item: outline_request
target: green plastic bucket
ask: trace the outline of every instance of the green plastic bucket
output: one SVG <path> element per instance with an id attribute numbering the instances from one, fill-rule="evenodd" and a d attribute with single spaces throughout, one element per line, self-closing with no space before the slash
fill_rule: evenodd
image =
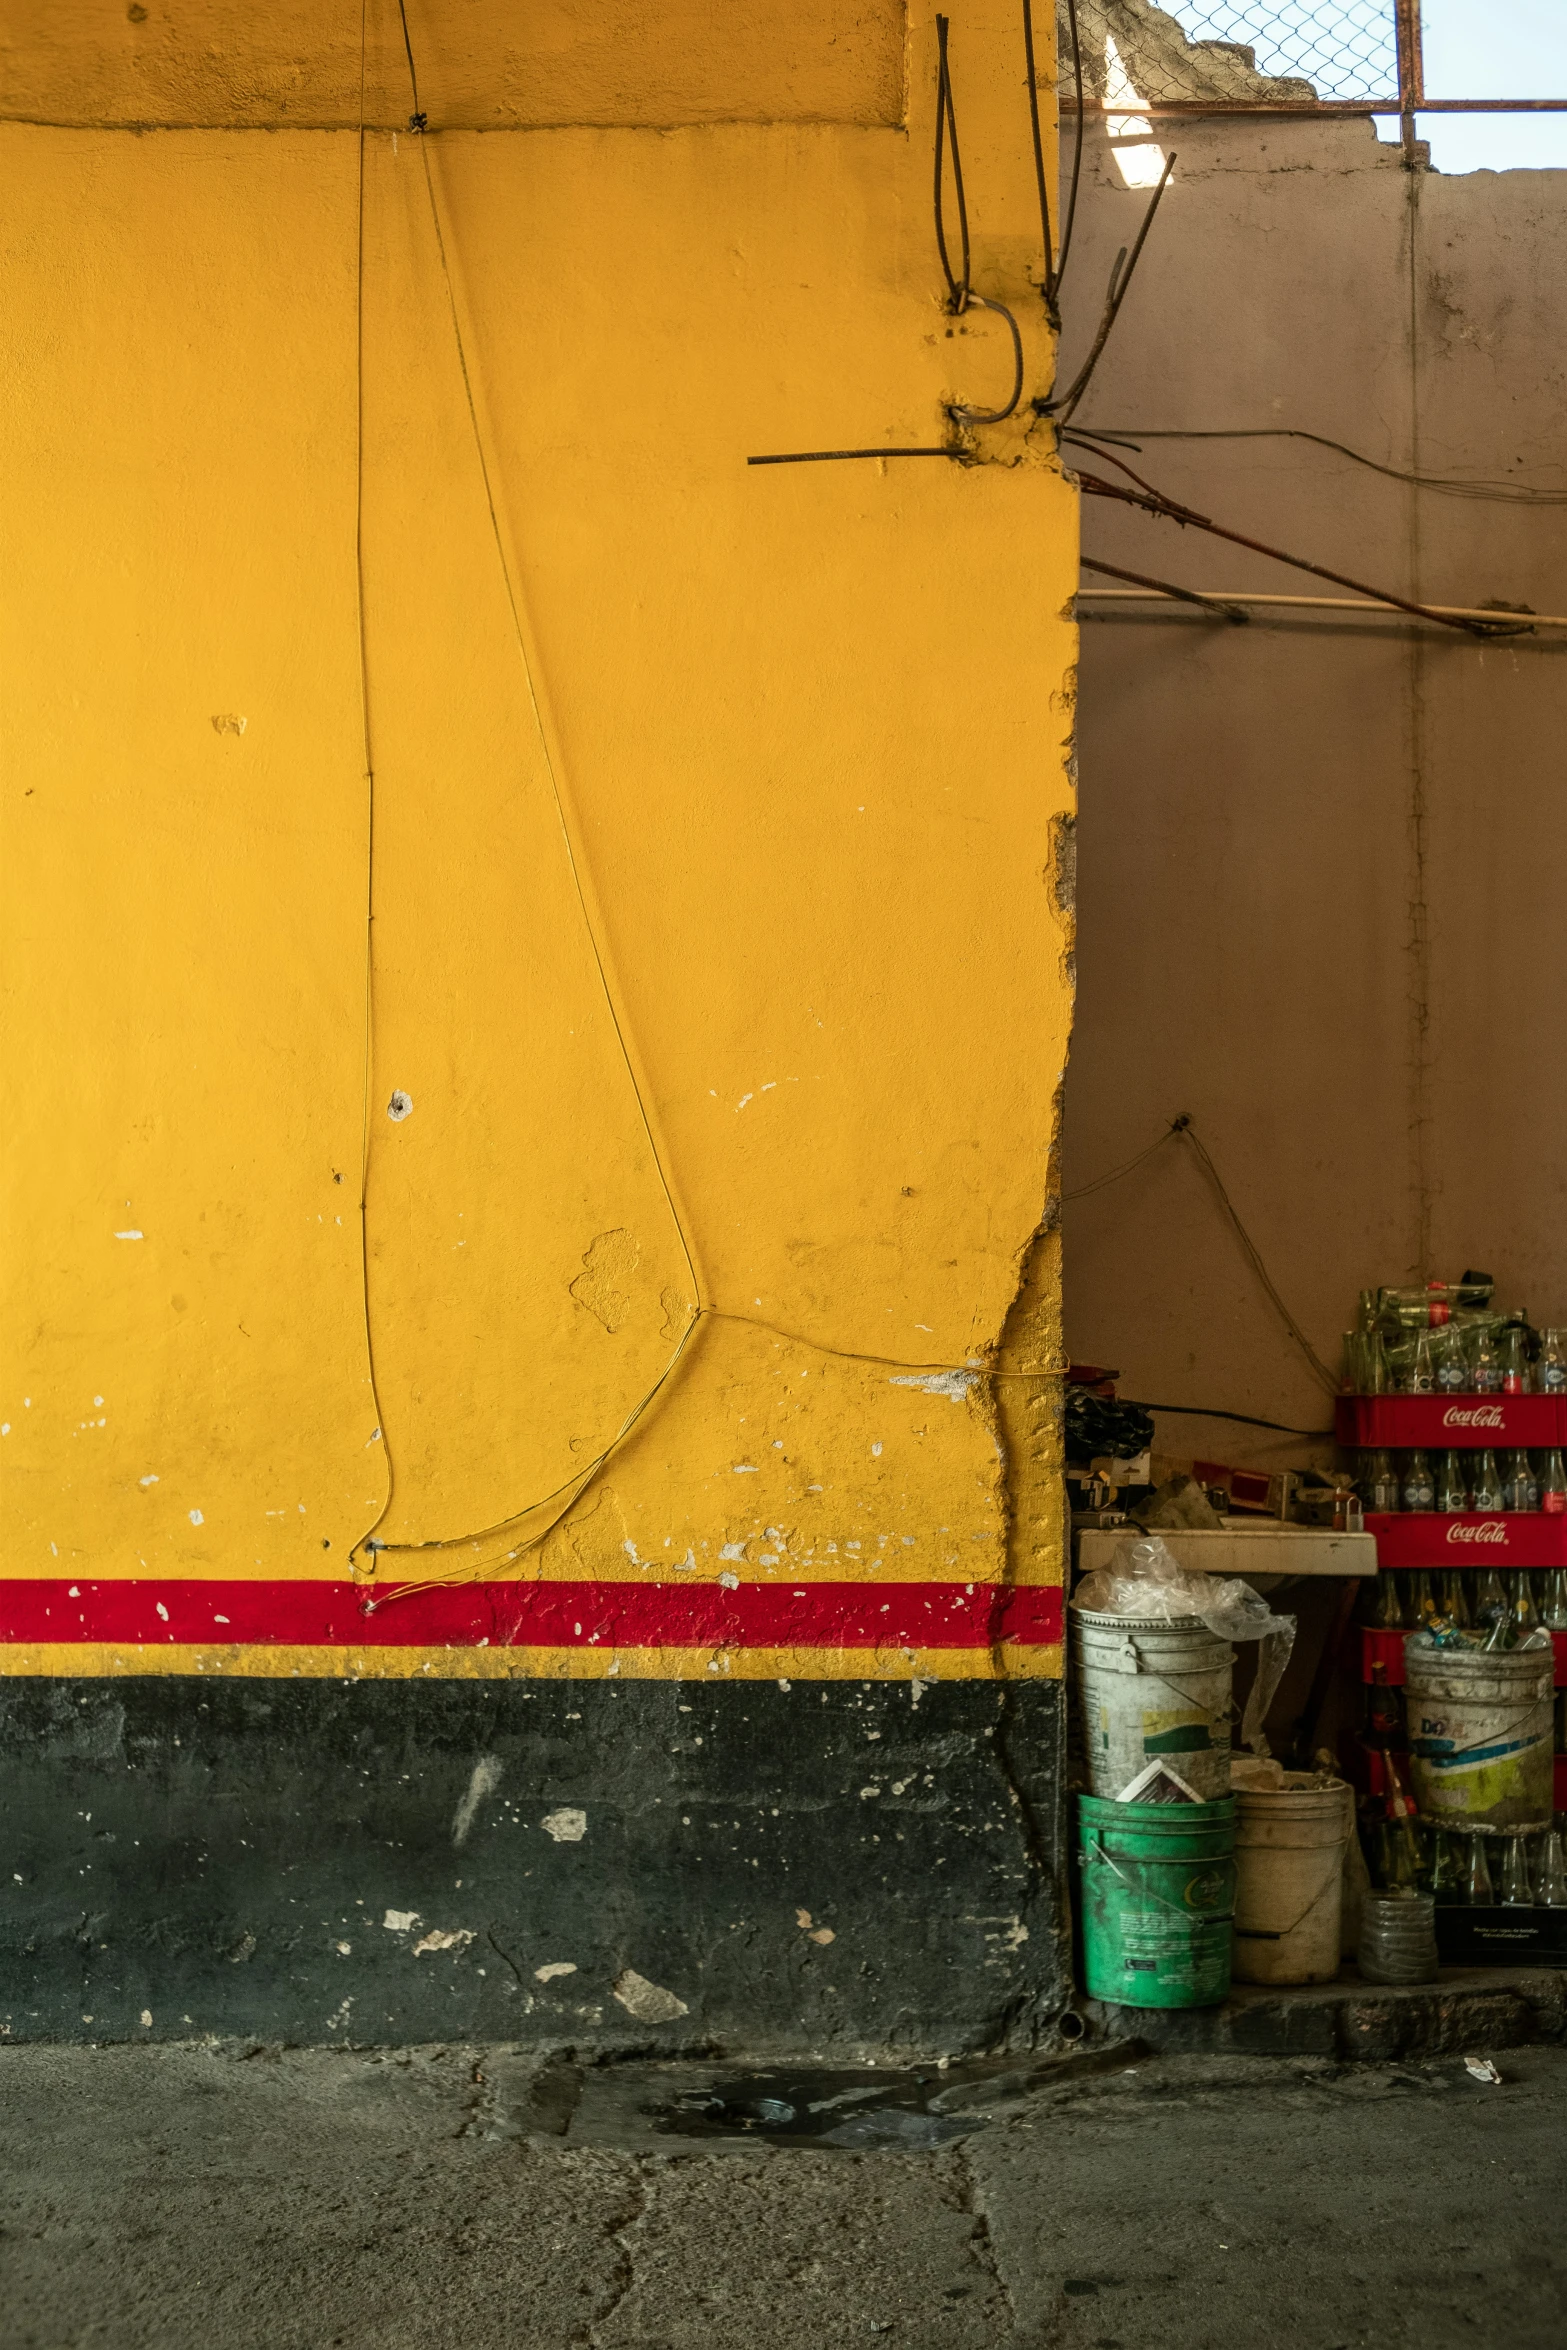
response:
<path id="1" fill-rule="evenodd" d="M 1085 1987 L 1091 1997 L 1130 2006 L 1165 2009 L 1210 2006 L 1229 1995 L 1236 1878 L 1234 1855 L 1236 1803 L 1232 1796 L 1201 1804 L 1146 1805 L 1081 1795 L 1077 1799 Z"/>

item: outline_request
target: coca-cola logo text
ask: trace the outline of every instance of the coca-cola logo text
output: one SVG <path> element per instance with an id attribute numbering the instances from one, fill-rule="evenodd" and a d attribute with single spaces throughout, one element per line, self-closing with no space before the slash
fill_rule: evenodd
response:
<path id="1" fill-rule="evenodd" d="M 1443 1428 L 1487 1427 L 1501 1429 L 1504 1424 L 1503 1410 L 1499 1405 L 1491 1404 L 1470 1407 L 1450 1406 L 1444 1413 L 1442 1422 Z"/>
<path id="2" fill-rule="evenodd" d="M 1446 1537 L 1448 1544 L 1462 1544 L 1485 1543 L 1506 1546 L 1508 1537 L 1506 1523 L 1498 1518 L 1478 1523 L 1454 1522 L 1448 1527 Z"/>

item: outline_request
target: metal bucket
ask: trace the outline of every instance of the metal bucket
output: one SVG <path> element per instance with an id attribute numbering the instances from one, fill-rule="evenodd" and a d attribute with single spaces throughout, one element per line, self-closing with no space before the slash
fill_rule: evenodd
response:
<path id="1" fill-rule="evenodd" d="M 1197 1618 L 1139 1619 L 1072 1609 L 1074 1681 L 1083 1754 L 1092 1795 L 1115 1799 L 1156 1760 L 1167 1763 L 1203 1802 L 1229 1795 L 1234 1650 Z"/>
<path id="2" fill-rule="evenodd" d="M 1290 1773 L 1279 1789 L 1238 1789 L 1235 1850 L 1237 1869 L 1234 1971 L 1237 1980 L 1268 1984 L 1300 1984 L 1332 1980 L 1339 1971 L 1344 1850 L 1354 1828 L 1354 1798 L 1349 1785 L 1336 1781 L 1324 1789 L 1313 1774 Z"/>
<path id="3" fill-rule="evenodd" d="M 1091 1997 L 1137 2007 L 1171 2009 L 1220 2004 L 1229 1993 L 1235 1883 L 1233 1798 L 1205 1805 L 1120 1803 L 1081 1795 L 1077 1801 L 1085 1987 Z"/>
<path id="4" fill-rule="evenodd" d="M 1405 1642 L 1405 1690 L 1414 1796 L 1419 1811 L 1436 1826 L 1459 1830 L 1513 1833 L 1550 1826 L 1553 1808 L 1552 1736 L 1554 1660 L 1551 1648 L 1497 1652 L 1416 1646 L 1417 1634 Z"/>

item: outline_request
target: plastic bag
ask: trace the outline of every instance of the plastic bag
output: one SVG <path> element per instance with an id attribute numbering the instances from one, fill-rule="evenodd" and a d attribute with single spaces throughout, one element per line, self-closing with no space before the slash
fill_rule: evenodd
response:
<path id="1" fill-rule="evenodd" d="M 1257 1669 L 1241 1726 L 1242 1741 L 1260 1756 L 1270 1752 L 1261 1726 L 1292 1652 L 1297 1625 L 1294 1616 L 1275 1615 L 1265 1600 L 1240 1578 L 1217 1578 L 1183 1568 L 1158 1535 L 1121 1542 L 1108 1567 L 1091 1571 L 1077 1588 L 1071 1604 L 1091 1612 L 1170 1621 L 1197 1618 L 1219 1638 L 1235 1642 L 1260 1641 Z"/>

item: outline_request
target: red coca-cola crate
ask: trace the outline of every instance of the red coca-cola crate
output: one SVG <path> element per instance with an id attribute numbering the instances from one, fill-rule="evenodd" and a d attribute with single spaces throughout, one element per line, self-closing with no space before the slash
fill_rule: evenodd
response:
<path id="1" fill-rule="evenodd" d="M 1567 1515 L 1540 1512 L 1470 1513 L 1403 1512 L 1366 1514 L 1365 1530 L 1375 1535 L 1379 1568 L 1544 1568 L 1567 1566 Z"/>
<path id="2" fill-rule="evenodd" d="M 1336 1403 L 1336 1431 L 1340 1444 L 1353 1449 L 1441 1449 L 1479 1447 L 1543 1449 L 1567 1443 L 1567 1398 L 1557 1395 L 1482 1396 L 1462 1395 L 1339 1397 Z"/>
<path id="3" fill-rule="evenodd" d="M 1402 1686 L 1405 1678 L 1404 1643 L 1408 1635 L 1404 1631 L 1362 1627 L 1360 1631 L 1361 1653 L 1360 1679 L 1368 1684 L 1374 1679 L 1374 1666 L 1381 1663 L 1387 1686 Z M 1567 1686 L 1567 1632 L 1553 1632 L 1552 1637 L 1555 1658 L 1554 1681 L 1557 1687 Z M 1567 1808 L 1558 1796 L 1557 1809 Z"/>

